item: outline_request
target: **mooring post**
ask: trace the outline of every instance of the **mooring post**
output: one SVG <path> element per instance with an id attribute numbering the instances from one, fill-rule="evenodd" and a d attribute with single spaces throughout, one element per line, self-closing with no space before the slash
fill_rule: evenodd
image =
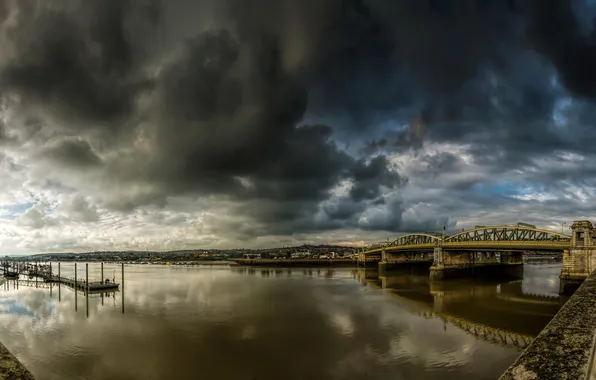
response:
<path id="1" fill-rule="evenodd" d="M 101 282 L 103 285 L 104 281 L 104 277 L 103 262 L 101 262 Z"/>
<path id="2" fill-rule="evenodd" d="M 86 285 L 85 283 L 86 289 L 85 293 L 86 303 L 86 316 L 88 319 L 89 313 L 89 290 L 88 271 L 88 263 L 86 263 Z"/>
<path id="3" fill-rule="evenodd" d="M 121 283 L 122 289 L 121 293 L 122 299 L 121 297 L 122 310 L 122 314 L 124 314 L 124 263 L 122 263 L 122 270 L 121 279 L 122 277 Z"/>
<path id="4" fill-rule="evenodd" d="M 75 274 L 74 278 L 75 298 L 75 311 L 79 310 L 78 309 L 78 297 L 77 277 L 77 264 L 75 261 Z"/>
<path id="5" fill-rule="evenodd" d="M 61 276 L 60 265 L 60 261 L 58 261 L 58 282 L 59 302 L 61 302 Z"/>

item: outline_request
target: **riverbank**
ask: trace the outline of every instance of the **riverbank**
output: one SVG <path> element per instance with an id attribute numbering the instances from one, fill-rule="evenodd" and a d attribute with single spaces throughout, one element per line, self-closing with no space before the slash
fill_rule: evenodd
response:
<path id="1" fill-rule="evenodd" d="M 358 262 L 357 259 L 349 258 L 321 259 L 305 258 L 299 258 L 295 259 L 230 259 L 239 265 L 254 266 L 357 266 Z"/>
<path id="2" fill-rule="evenodd" d="M 587 380 L 592 379 L 595 373 L 594 368 L 594 357 L 596 333 L 596 273 L 588 277 L 550 322 L 528 347 L 500 378 L 500 380 L 561 379 Z"/>
<path id="3" fill-rule="evenodd" d="M 31 373 L 25 367 L 4 345 L 0 343 L 0 380 L 33 380 L 35 379 Z"/>

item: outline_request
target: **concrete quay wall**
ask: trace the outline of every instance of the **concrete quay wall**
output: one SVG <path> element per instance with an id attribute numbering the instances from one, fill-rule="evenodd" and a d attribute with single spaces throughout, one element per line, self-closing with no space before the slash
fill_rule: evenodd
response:
<path id="1" fill-rule="evenodd" d="M 596 273 L 592 273 L 582 284 L 551 321 L 501 377 L 499 380 L 566 379 L 581 380 L 596 379 L 594 368 L 594 354 L 596 334 Z"/>

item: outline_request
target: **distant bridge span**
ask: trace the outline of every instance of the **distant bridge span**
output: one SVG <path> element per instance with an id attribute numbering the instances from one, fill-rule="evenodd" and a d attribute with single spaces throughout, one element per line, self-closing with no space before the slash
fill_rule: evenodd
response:
<path id="1" fill-rule="evenodd" d="M 421 264 L 430 265 L 430 277 L 438 280 L 469 275 L 475 277 L 482 275 L 504 274 L 508 277 L 518 278 L 523 275 L 523 265 L 522 252 L 527 251 L 544 251 L 569 252 L 572 242 L 572 236 L 561 233 L 536 228 L 532 226 L 518 224 L 513 226 L 481 226 L 448 236 L 436 233 L 417 233 L 403 235 L 392 241 L 382 242 L 363 249 L 359 254 L 358 261 L 367 264 L 373 262 L 386 269 L 404 264 Z M 577 236 L 588 236 L 586 233 Z"/>
<path id="2" fill-rule="evenodd" d="M 366 255 L 383 252 L 392 252 L 407 251 L 411 252 L 432 251 L 436 248 L 461 251 L 475 250 L 488 251 L 521 251 L 530 250 L 553 251 L 562 251 L 569 248 L 572 236 L 551 231 L 524 226 L 487 226 L 485 227 L 478 227 L 448 236 L 440 234 L 418 233 L 403 235 L 392 241 L 385 243 L 379 243 L 363 249 L 360 253 Z"/>

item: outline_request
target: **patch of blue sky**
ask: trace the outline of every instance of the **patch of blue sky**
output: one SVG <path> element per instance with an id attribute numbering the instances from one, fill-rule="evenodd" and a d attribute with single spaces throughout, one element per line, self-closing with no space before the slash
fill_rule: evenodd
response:
<path id="1" fill-rule="evenodd" d="M 473 186 L 473 190 L 477 195 L 486 196 L 497 196 L 510 197 L 517 196 L 525 194 L 529 191 L 527 186 L 521 184 L 517 184 L 506 182 L 488 182 L 486 183 L 477 183 Z"/>
<path id="2" fill-rule="evenodd" d="M 533 186 L 524 186 L 518 188 L 518 194 L 521 195 L 534 195 L 540 193 L 544 191 L 544 189 Z"/>
<path id="3" fill-rule="evenodd" d="M 0 219 L 9 220 L 13 220 L 22 214 L 27 210 L 32 207 L 36 203 L 28 202 L 26 203 L 14 204 L 4 205 L 0 205 Z"/>

